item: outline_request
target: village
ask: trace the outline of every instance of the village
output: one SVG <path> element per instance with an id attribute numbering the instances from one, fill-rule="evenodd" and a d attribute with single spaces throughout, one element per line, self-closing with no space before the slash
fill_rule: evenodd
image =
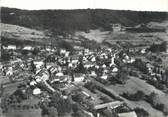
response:
<path id="1" fill-rule="evenodd" d="M 0 110 L 3 115 L 10 117 L 20 115 L 17 113 L 23 113 L 25 117 L 28 109 L 31 113 L 27 116 L 48 117 L 124 117 L 148 117 L 149 113 L 143 108 L 132 106 L 134 104 L 128 99 L 137 101 L 141 98 L 151 104 L 151 106 L 162 112 L 166 115 L 168 114 L 167 110 L 168 106 L 161 103 L 152 103 L 152 93 L 148 95 L 141 91 L 135 94 L 125 94 L 127 93 L 120 94 L 111 88 L 113 86 L 126 84 L 129 79 L 133 80 L 136 79 L 143 81 L 161 91 L 161 92 L 168 93 L 168 69 L 162 66 L 162 58 L 151 52 L 151 47 L 156 46 L 157 47 L 161 45 L 150 45 L 148 46 L 124 48 L 122 44 L 119 43 L 112 46 L 101 46 L 98 48 L 91 49 L 80 46 L 75 46 L 73 51 L 51 45 L 43 46 L 34 46 L 27 45 L 22 47 L 18 47 L 14 45 L 2 45 L 2 49 L 10 55 L 9 62 L 1 62 L 0 69 L 1 81 L 0 88 L 1 108 Z M 160 55 L 166 55 L 167 48 L 162 50 L 165 52 L 160 52 Z M 116 25 L 112 25 L 116 27 L 113 32 L 121 30 Z"/>

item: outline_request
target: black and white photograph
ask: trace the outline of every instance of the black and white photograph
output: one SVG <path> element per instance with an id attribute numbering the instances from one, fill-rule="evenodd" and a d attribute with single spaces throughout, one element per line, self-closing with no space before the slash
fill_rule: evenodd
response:
<path id="1" fill-rule="evenodd" d="M 0 117 L 168 117 L 168 0 L 0 0 Z"/>

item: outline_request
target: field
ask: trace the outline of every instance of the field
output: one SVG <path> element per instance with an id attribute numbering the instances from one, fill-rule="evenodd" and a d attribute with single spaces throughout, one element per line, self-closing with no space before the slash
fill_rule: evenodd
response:
<path id="1" fill-rule="evenodd" d="M 90 30 L 89 33 L 84 32 L 80 31 L 76 32 L 75 35 L 78 36 L 82 36 L 90 40 L 92 40 L 96 41 L 100 43 L 104 41 L 107 37 L 110 32 L 108 31 L 102 31 L 99 29 L 95 29 L 97 30 Z"/>
<path id="2" fill-rule="evenodd" d="M 138 91 L 142 91 L 144 94 L 148 95 L 153 92 L 154 92 L 158 95 L 156 101 L 157 103 L 161 103 L 164 104 L 166 109 L 168 110 L 168 103 L 167 98 L 168 100 L 168 95 L 159 90 L 147 83 L 143 80 L 142 80 L 138 78 L 132 77 L 126 82 L 127 83 L 123 85 L 115 84 L 117 85 L 112 85 L 109 87 L 120 94 L 126 93 L 130 94 L 134 94 Z M 148 112 L 150 113 L 150 117 L 164 117 L 162 112 L 157 110 L 152 107 L 151 106 L 150 104 L 145 101 L 141 100 L 143 101 L 131 101 L 127 100 L 131 106 L 136 107 L 143 108 Z"/>
<path id="3" fill-rule="evenodd" d="M 4 114 L 3 113 L 3 117 L 41 117 L 41 110 L 38 105 L 37 105 L 40 100 L 37 98 L 33 97 L 29 98 L 31 99 L 25 100 L 22 102 L 15 105 L 15 107 L 9 107 L 7 112 Z M 35 106 L 36 104 L 36 108 Z"/>
<path id="4" fill-rule="evenodd" d="M 117 43 L 115 42 L 129 43 L 133 45 L 150 45 L 154 43 L 159 43 L 163 41 L 168 41 L 168 31 L 164 32 L 145 33 L 133 33 L 122 31 L 124 32 L 116 32 L 108 31 L 104 31 L 100 29 L 94 29 L 90 30 L 88 31 L 90 32 L 78 31 L 74 34 L 77 36 L 82 36 L 90 40 L 93 40 L 99 42 L 97 43 L 106 42 L 113 44 Z M 147 25 L 152 28 L 164 28 L 168 29 L 168 21 L 164 21 L 160 23 L 153 22 L 149 22 Z"/>
<path id="5" fill-rule="evenodd" d="M 41 117 L 41 111 L 39 110 L 30 109 L 28 110 L 10 110 L 10 112 L 8 113 L 3 115 L 3 117 Z"/>
<path id="6" fill-rule="evenodd" d="M 0 24 L 1 26 L 2 36 L 6 37 L 7 38 L 16 38 L 22 40 L 34 40 L 34 42 L 36 38 L 37 39 L 49 38 L 45 36 L 44 32 L 28 28 L 22 27 L 21 26 L 6 24 L 2 23 Z"/>

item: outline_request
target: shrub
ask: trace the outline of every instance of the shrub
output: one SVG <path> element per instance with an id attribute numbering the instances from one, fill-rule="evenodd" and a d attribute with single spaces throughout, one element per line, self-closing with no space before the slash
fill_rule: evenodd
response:
<path id="1" fill-rule="evenodd" d="M 63 48 L 69 51 L 73 51 L 74 49 L 71 43 L 70 43 L 66 41 L 61 40 L 61 41 L 58 42 L 59 47 L 62 48 Z"/>
<path id="2" fill-rule="evenodd" d="M 154 107 L 158 110 L 163 111 L 164 111 L 164 104 L 156 104 Z"/>
<path id="3" fill-rule="evenodd" d="M 130 100 L 135 101 L 143 100 L 145 98 L 145 94 L 141 91 L 138 91 L 134 94 L 122 93 L 124 94 L 120 95 Z"/>
<path id="4" fill-rule="evenodd" d="M 137 115 L 137 117 L 148 117 L 149 115 L 150 114 L 143 109 L 141 108 L 136 108 L 134 109 Z"/>
<path id="5" fill-rule="evenodd" d="M 165 112 L 165 108 L 164 104 L 158 103 L 156 102 L 156 98 L 157 94 L 153 92 L 149 95 L 147 96 L 146 97 L 146 101 L 151 104 L 152 107 L 165 113 L 167 112 Z"/>
<path id="6" fill-rule="evenodd" d="M 3 61 L 9 61 L 11 58 L 10 54 L 9 53 L 9 52 L 2 50 L 1 57 Z"/>
<path id="7" fill-rule="evenodd" d="M 96 41 L 92 40 L 84 40 L 86 41 L 82 41 L 82 46 L 89 49 L 98 49 L 100 47 L 98 43 Z"/>
<path id="8" fill-rule="evenodd" d="M 153 106 L 154 104 L 155 106 L 155 99 L 157 95 L 155 92 L 150 93 L 152 94 L 146 96 L 145 100 Z"/>

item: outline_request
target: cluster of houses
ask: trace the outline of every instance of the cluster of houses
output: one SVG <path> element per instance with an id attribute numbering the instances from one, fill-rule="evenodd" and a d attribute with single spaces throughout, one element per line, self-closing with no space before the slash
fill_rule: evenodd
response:
<path id="1" fill-rule="evenodd" d="M 146 71 L 149 76 L 149 77 L 146 78 L 146 80 L 147 80 L 163 84 L 163 85 L 168 86 L 168 76 L 166 68 L 165 70 L 162 66 L 151 64 L 153 63 L 148 62 L 144 62 Z"/>
<path id="2" fill-rule="evenodd" d="M 96 110 L 96 115 L 94 112 L 92 116 L 101 116 L 99 112 L 101 109 L 108 108 L 105 111 L 111 112 L 113 109 L 118 111 L 118 108 L 125 107 L 123 102 L 116 99 L 111 100 L 105 99 L 106 101 L 102 100 L 102 98 L 106 98 L 107 94 L 103 93 L 96 88 L 96 94 L 84 87 L 89 81 L 90 83 L 90 78 L 98 81 L 102 80 L 108 82 L 110 78 L 115 78 L 114 80 L 118 78 L 117 75 L 121 73 L 121 64 L 126 65 L 133 65 L 140 69 L 143 73 L 147 74 L 146 80 L 152 81 L 159 82 L 166 85 L 168 84 L 168 79 L 166 74 L 166 70 L 159 66 L 152 64 L 152 62 L 145 62 L 140 59 L 140 61 L 133 55 L 136 53 L 141 56 L 141 55 L 145 55 L 148 53 L 146 48 L 130 48 L 129 51 L 124 51 L 120 48 L 113 48 L 105 47 L 100 49 L 94 50 L 88 49 L 81 47 L 75 47 L 75 52 L 68 51 L 64 49 L 59 49 L 55 47 L 48 47 L 43 48 L 39 49 L 39 53 L 32 58 L 29 55 L 27 59 L 18 58 L 14 60 L 8 64 L 0 65 L 0 69 L 2 74 L 7 77 L 17 82 L 24 77 L 26 77 L 28 87 L 30 87 L 32 91 L 32 95 L 39 97 L 42 100 L 47 97 L 49 99 L 50 95 L 56 92 L 60 93 L 63 99 L 64 97 L 66 100 L 69 95 L 81 98 L 78 103 L 88 110 Z M 118 113 L 117 116 L 121 117 L 125 115 L 131 117 L 136 117 L 136 113 L 129 108 L 125 113 Z M 8 46 L 3 46 L 3 49 L 10 50 L 15 50 L 19 49 L 15 46 L 10 45 Z M 20 49 L 32 52 L 35 48 L 31 46 L 26 46 Z M 19 74 L 24 73 L 26 72 L 30 75 L 23 75 L 20 77 L 15 78 Z M 46 97 L 43 96 L 45 93 Z M 47 90 L 48 94 L 47 92 L 43 90 Z M 62 92 L 66 94 L 61 94 Z"/>
<path id="3" fill-rule="evenodd" d="M 117 101 L 117 99 L 112 100 L 109 102 L 103 102 L 96 96 L 88 90 L 81 86 L 90 81 L 89 78 L 98 78 L 104 80 L 108 80 L 109 74 L 115 77 L 119 72 L 119 67 L 114 60 L 121 59 L 123 63 L 132 63 L 136 60 L 134 58 L 125 53 L 122 54 L 122 57 L 119 56 L 120 51 L 116 49 L 110 48 L 104 48 L 100 50 L 93 50 L 85 49 L 79 50 L 79 49 L 72 54 L 71 52 L 64 49 L 60 49 L 52 48 L 47 47 L 46 49 L 41 49 L 39 54 L 34 58 L 27 58 L 27 60 L 18 59 L 10 66 L 1 65 L 1 70 L 4 76 L 11 77 L 15 77 L 14 66 L 16 66 L 22 71 L 27 72 L 31 75 L 27 78 L 28 83 L 27 84 L 29 88 L 31 86 L 32 94 L 40 98 L 45 93 L 44 89 L 49 92 L 48 96 L 53 93 L 58 92 L 58 93 L 63 92 L 68 92 L 75 89 L 82 89 L 81 93 L 83 94 L 82 98 L 86 97 L 85 101 L 90 101 L 85 105 L 94 104 L 90 107 L 93 109 L 99 110 L 98 107 L 104 108 L 108 107 L 112 109 L 118 107 L 123 106 L 123 102 Z M 33 47 L 25 47 L 22 49 L 26 50 L 31 51 Z M 131 110 L 125 114 L 132 114 Z M 63 98 L 67 98 L 68 96 L 62 95 Z M 137 117 L 135 113 L 133 113 L 133 117 Z M 17 49 L 12 47 L 8 47 L 11 49 Z M 123 114 L 117 114 L 122 117 Z M 95 115 L 99 117 L 99 114 Z M 102 93 L 100 94 L 107 95 Z"/>
<path id="4" fill-rule="evenodd" d="M 17 49 L 30 50 L 28 51 L 35 49 L 33 47 L 28 45 L 23 47 L 10 44 L 5 46 L 4 44 L 2 47 L 2 49 L 7 50 L 17 50 Z"/>

